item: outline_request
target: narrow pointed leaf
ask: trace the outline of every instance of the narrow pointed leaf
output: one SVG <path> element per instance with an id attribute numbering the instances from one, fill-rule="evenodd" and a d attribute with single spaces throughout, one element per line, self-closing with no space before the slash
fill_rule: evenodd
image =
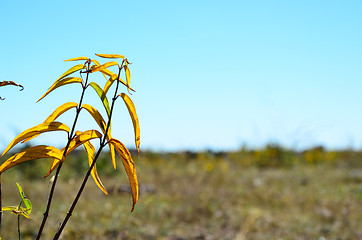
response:
<path id="1" fill-rule="evenodd" d="M 111 138 L 110 143 L 112 143 L 116 149 L 116 150 L 121 158 L 123 165 L 128 176 L 132 191 L 133 205 L 131 211 L 132 212 L 136 203 L 137 203 L 139 194 L 139 189 L 136 171 L 133 160 L 132 161 L 131 155 L 127 148 L 126 148 L 119 140 Z"/>
<path id="2" fill-rule="evenodd" d="M 38 102 L 51 92 L 56 89 L 62 86 L 73 83 L 82 83 L 82 79 L 78 77 L 70 77 L 68 78 L 63 78 L 65 79 L 55 81 L 53 84 L 47 91 L 37 102 Z"/>
<path id="3" fill-rule="evenodd" d="M 118 65 L 118 63 L 113 61 L 112 62 L 108 62 L 102 65 L 95 67 L 91 69 L 91 72 L 95 72 L 100 71 L 109 67 L 116 65 Z"/>
<path id="4" fill-rule="evenodd" d="M 51 158 L 61 160 L 63 159 L 63 156 L 62 151 L 56 148 L 51 146 L 39 145 L 40 146 L 31 147 L 24 150 L 16 154 L 5 161 L 0 167 L 0 174 L 2 173 L 8 169 L 20 163 L 32 160 L 39 159 Z"/>
<path id="5" fill-rule="evenodd" d="M 29 219 L 31 219 L 31 218 L 28 213 L 27 214 L 28 209 L 21 207 L 19 213 L 20 211 L 20 214 Z"/>
<path id="6" fill-rule="evenodd" d="M 23 200 L 25 197 L 25 195 L 23 191 L 21 186 L 17 183 L 16 183 L 20 194 Z"/>
<path id="7" fill-rule="evenodd" d="M 104 134 L 105 134 L 106 126 L 106 124 L 103 118 L 99 112 L 93 107 L 91 105 L 85 104 L 81 106 L 83 107 L 82 108 L 86 109 L 92 116 L 95 120 Z M 108 144 L 110 149 L 112 162 L 115 169 L 116 169 L 115 152 L 114 147 L 110 144 Z M 108 142 L 112 137 L 111 136 L 111 130 L 109 127 L 108 132 L 106 138 Z"/>
<path id="8" fill-rule="evenodd" d="M 95 164 L 91 171 L 91 174 L 95 182 L 100 189 L 107 195 L 108 195 L 108 193 L 106 189 L 100 179 L 97 172 L 96 166 Z M 95 149 L 93 145 L 89 142 L 87 142 L 82 145 L 84 146 L 87 153 L 89 164 L 89 166 L 91 166 L 93 162 L 94 158 Z"/>
<path id="9" fill-rule="evenodd" d="M 132 101 L 129 97 L 129 96 L 124 93 L 121 93 L 120 95 L 124 101 L 126 105 L 132 120 L 134 128 L 135 138 L 135 144 L 138 152 L 139 154 L 140 136 L 140 131 L 138 118 L 135 107 Z"/>
<path id="10" fill-rule="evenodd" d="M 106 124 L 101 114 L 92 106 L 88 104 L 84 104 L 83 103 L 82 108 L 87 110 L 92 116 L 97 123 L 101 129 L 104 134 L 106 129 Z"/>
<path id="11" fill-rule="evenodd" d="M 49 171 L 45 177 L 44 175 L 44 178 L 48 177 L 54 170 L 59 164 L 61 161 L 62 160 L 54 159 L 51 167 Z M 63 152 L 62 153 L 63 155 Z M 65 158 L 64 159 L 65 161 Z"/>
<path id="12" fill-rule="evenodd" d="M 52 122 L 56 119 L 62 114 L 67 111 L 73 108 L 78 106 L 78 104 L 74 102 L 70 102 L 66 103 L 57 108 L 44 122 Z"/>
<path id="13" fill-rule="evenodd" d="M 107 113 L 108 117 L 110 116 L 110 108 L 108 98 L 107 99 L 106 94 L 103 90 L 97 83 L 93 82 L 89 83 L 89 84 L 96 92 L 100 98 Z"/>
<path id="14" fill-rule="evenodd" d="M 97 60 L 93 59 L 92 58 L 92 63 L 93 61 L 96 66 L 100 66 L 100 64 Z M 107 76 L 106 76 L 104 72 L 103 74 L 103 70 L 101 71 L 103 75 L 107 80 Z M 108 70 L 107 68 L 106 70 Z"/>
<path id="15" fill-rule="evenodd" d="M 96 130 L 88 130 L 83 133 L 81 133 L 72 139 L 70 143 L 66 154 L 63 154 L 66 156 L 75 149 L 86 142 L 93 139 L 102 137 L 102 134 Z M 65 150 L 64 148 L 63 151 Z"/>
<path id="16" fill-rule="evenodd" d="M 129 91 L 129 89 L 131 77 L 130 70 L 129 70 L 127 62 L 126 63 L 124 66 L 126 77 L 127 85 L 126 85 L 128 89 L 128 93 Z"/>
<path id="17" fill-rule="evenodd" d="M 12 81 L 0 81 L 0 87 L 4 86 L 9 85 L 17 86 L 23 88 L 19 91 L 21 91 L 25 88 L 23 86 Z"/>
<path id="18" fill-rule="evenodd" d="M 17 209 L 19 207 L 13 206 L 8 206 L 6 207 L 2 207 L 2 211 L 12 211 Z"/>
<path id="19" fill-rule="evenodd" d="M 113 54 L 95 54 L 98 56 L 104 58 L 120 58 L 124 59 L 125 57 L 123 55 Z"/>
<path id="20" fill-rule="evenodd" d="M 76 57 L 78 58 L 73 58 L 65 60 L 64 59 L 65 62 L 72 61 L 87 60 L 89 59 L 86 57 Z"/>
<path id="21" fill-rule="evenodd" d="M 47 122 L 38 125 L 27 130 L 26 130 L 17 136 L 8 146 L 5 150 L 2 156 L 7 152 L 14 146 L 20 142 L 29 138 L 33 137 L 34 135 L 38 135 L 45 132 L 56 131 L 64 131 L 68 132 L 70 131 L 69 127 L 62 123 L 58 122 Z"/>
<path id="22" fill-rule="evenodd" d="M 23 202 L 25 205 L 25 209 L 26 209 L 25 211 L 29 216 L 32 210 L 32 205 L 29 199 L 25 198 L 24 197 Z"/>
<path id="23" fill-rule="evenodd" d="M 71 74 L 87 67 L 83 64 L 79 64 L 77 65 L 76 65 L 72 67 L 60 76 L 56 81 L 58 81 L 66 77 Z"/>
<path id="24" fill-rule="evenodd" d="M 103 90 L 104 90 L 105 94 L 106 94 L 113 83 L 117 78 L 118 76 L 117 74 L 113 74 L 106 83 Z M 135 92 L 135 90 L 128 86 L 126 82 L 120 78 L 119 77 L 119 81 L 124 85 L 131 90 Z"/>

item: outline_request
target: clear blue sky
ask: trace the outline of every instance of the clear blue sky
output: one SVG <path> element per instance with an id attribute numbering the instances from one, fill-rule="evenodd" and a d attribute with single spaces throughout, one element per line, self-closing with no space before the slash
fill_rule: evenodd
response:
<path id="1" fill-rule="evenodd" d="M 131 62 L 131 86 L 137 91 L 132 97 L 137 109 L 141 126 L 141 149 L 166 150 L 203 149 L 234 150 L 245 144 L 251 147 L 259 147 L 271 142 L 294 148 L 302 149 L 317 145 L 323 145 L 329 148 L 362 148 L 362 1 L 354 1 L 202 1 L 8 1 L 0 0 L 0 80 L 11 80 L 24 85 L 25 90 L 19 93 L 18 88 L 9 86 L 0 88 L 0 96 L 7 100 L 0 102 L 0 149 L 4 149 L 15 136 L 26 129 L 40 123 L 58 106 L 67 101 L 79 101 L 80 86 L 69 85 L 55 91 L 39 103 L 35 102 L 65 70 L 73 65 L 61 60 L 81 56 L 94 57 L 94 53 L 112 53 L 125 55 Z M 114 120 L 112 134 L 130 147 L 134 147 L 132 123 L 122 102 L 116 102 L 118 110 Z M 32 143 L 64 146 L 65 135 L 61 133 L 48 133 L 36 139 Z M 96 126 L 85 113 L 78 124 L 80 131 Z M 102 108 L 91 89 L 87 94 L 86 101 Z M 72 113 L 67 113 L 60 120 L 70 125 Z"/>

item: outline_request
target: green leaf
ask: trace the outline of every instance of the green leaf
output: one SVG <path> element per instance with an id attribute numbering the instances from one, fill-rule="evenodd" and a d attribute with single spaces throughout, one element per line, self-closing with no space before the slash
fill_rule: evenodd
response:
<path id="1" fill-rule="evenodd" d="M 19 190 L 20 194 L 23 200 L 25 197 L 25 195 L 21 187 L 18 183 L 16 183 Z"/>
<path id="2" fill-rule="evenodd" d="M 32 205 L 29 199 L 25 198 L 24 197 L 23 202 L 25 205 L 26 210 L 25 210 L 28 215 L 30 215 L 30 214 L 32 210 Z"/>
<path id="3" fill-rule="evenodd" d="M 106 94 L 103 90 L 97 83 L 93 82 L 89 83 L 89 84 L 96 92 L 100 98 L 107 113 L 108 117 L 110 116 L 110 109 L 109 102 L 107 98 Z"/>

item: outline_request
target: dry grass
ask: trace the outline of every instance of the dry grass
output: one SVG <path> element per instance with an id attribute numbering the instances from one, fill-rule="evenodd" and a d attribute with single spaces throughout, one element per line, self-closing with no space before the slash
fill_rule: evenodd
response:
<path id="1" fill-rule="evenodd" d="M 63 239 L 219 239 L 362 239 L 362 187 L 361 178 L 350 175 L 356 168 L 334 164 L 320 164 L 316 165 L 298 164 L 289 168 L 268 168 L 244 167 L 238 159 L 201 157 L 193 160 L 178 158 L 150 158 L 146 157 L 136 161 L 140 184 L 143 190 L 134 212 L 130 213 L 132 198 L 127 192 L 128 181 L 120 165 L 112 178 L 101 171 L 100 175 L 107 188 L 113 193 L 106 197 L 96 186 L 93 181 L 89 182 L 76 210 L 64 232 Z M 10 170 L 2 175 L 3 195 L 3 205 L 13 205 L 19 201 L 15 181 L 20 183 L 33 204 L 32 220 L 22 219 L 23 239 L 33 239 L 39 227 L 47 196 L 48 182 L 40 177 L 30 180 L 21 176 L 19 171 Z M 79 184 L 79 178 L 73 178 L 71 174 L 64 174 L 57 188 L 51 214 L 44 233 L 44 239 L 50 239 L 67 211 Z M 4 212 L 2 232 L 3 239 L 16 239 L 16 217 Z"/>

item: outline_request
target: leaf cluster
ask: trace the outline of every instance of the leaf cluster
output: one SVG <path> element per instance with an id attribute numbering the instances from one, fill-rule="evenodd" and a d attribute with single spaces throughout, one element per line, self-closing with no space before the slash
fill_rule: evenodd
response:
<path id="1" fill-rule="evenodd" d="M 30 219 L 31 219 L 30 214 L 32 210 L 32 205 L 29 199 L 27 198 L 26 197 L 24 192 L 23 191 L 21 186 L 17 183 L 16 183 L 20 194 L 21 196 L 21 200 L 18 206 L 12 206 L 2 207 L 2 211 L 12 211 L 10 212 L 16 215 L 22 215 L 27 218 Z M 24 203 L 25 207 L 21 207 Z"/>
<path id="2" fill-rule="evenodd" d="M 115 54 L 95 54 L 99 57 L 114 60 L 101 64 L 97 60 L 84 57 L 79 57 L 66 60 L 66 62 L 73 61 L 84 63 L 74 65 L 61 75 L 51 86 L 38 101 L 42 100 L 49 94 L 60 87 L 71 84 L 81 84 L 83 91 L 80 103 L 67 102 L 58 107 L 46 118 L 44 122 L 26 130 L 18 135 L 7 147 L 2 156 L 19 143 L 24 143 L 37 137 L 42 134 L 53 131 L 66 133 L 68 137 L 68 143 L 63 149 L 59 149 L 53 146 L 41 145 L 27 148 L 17 153 L 5 161 L 0 167 L 0 174 L 20 163 L 37 159 L 50 159 L 53 161 L 48 173 L 45 177 L 49 176 L 57 167 L 61 163 L 66 162 L 66 156 L 77 148 L 83 146 L 87 154 L 89 166 L 91 167 L 91 175 L 98 186 L 105 194 L 109 194 L 100 179 L 96 169 L 95 161 L 103 147 L 108 145 L 111 153 L 111 159 L 114 169 L 116 169 L 116 152 L 118 153 L 129 179 L 132 190 L 133 203 L 132 210 L 137 202 L 139 193 L 137 176 L 135 167 L 130 153 L 123 143 L 117 139 L 113 138 L 111 134 L 111 120 L 114 103 L 119 97 L 123 99 L 132 120 L 135 136 L 135 143 L 137 151 L 139 152 L 140 136 L 139 122 L 134 104 L 129 96 L 125 93 L 117 93 L 119 83 L 124 85 L 129 93 L 134 90 L 130 87 L 131 74 L 129 68 L 129 62 L 124 56 Z M 83 132 L 79 131 L 75 131 L 75 125 L 78 115 L 82 112 L 88 112 L 98 125 L 101 131 L 91 129 Z M 94 90 L 101 101 L 107 114 L 104 118 L 97 109 L 88 104 L 82 104 L 83 95 L 88 86 Z M 69 127 L 64 123 L 55 120 L 64 113 L 75 108 L 76 110 L 76 115 L 73 127 Z M 102 89 L 97 82 L 88 82 L 89 75 L 100 73 L 105 77 L 106 81 Z M 108 100 L 107 95 L 109 89 L 115 82 L 117 86 L 114 96 L 111 101 Z M 100 146 L 97 154 L 95 147 L 90 141 L 97 138 L 100 142 Z M 124 70 L 126 82 L 123 80 L 120 75 L 122 70 Z M 115 73 L 108 68 L 118 67 L 118 73 Z M 74 76 L 77 72 L 81 77 Z M 116 61 L 121 59 L 121 64 Z M 86 80 L 81 76 L 86 75 Z"/>

